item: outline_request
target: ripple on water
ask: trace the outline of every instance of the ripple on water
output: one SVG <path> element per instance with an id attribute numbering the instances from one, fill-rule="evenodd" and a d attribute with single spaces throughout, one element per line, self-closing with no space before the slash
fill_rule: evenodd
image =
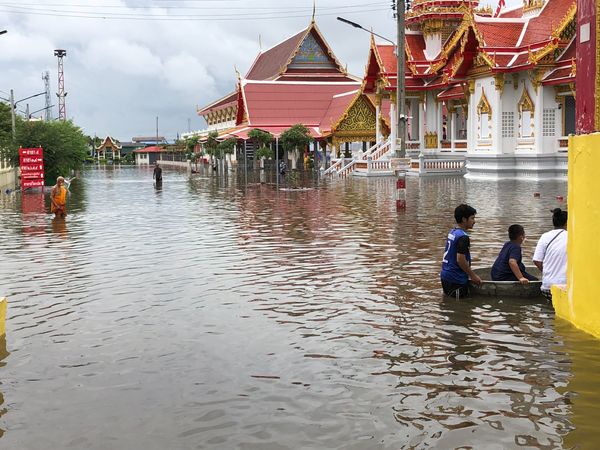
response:
<path id="1" fill-rule="evenodd" d="M 289 449 L 307 448 L 372 449 L 423 448 L 561 448 L 599 439 L 595 426 L 600 356 L 596 342 L 554 320 L 552 309 L 532 301 L 476 299 L 458 302 L 441 298 L 438 277 L 439 256 L 455 205 L 466 200 L 478 208 L 478 223 L 472 234 L 474 258 L 482 265 L 490 264 L 501 246 L 507 226 L 516 220 L 525 226 L 529 239 L 523 251 L 528 262 L 538 236 L 548 229 L 548 212 L 557 194 L 564 195 L 565 183 L 476 182 L 457 178 L 408 180 L 408 210 L 395 213 L 393 179 L 306 182 L 311 191 L 276 191 L 272 185 L 260 185 L 257 173 L 240 171 L 221 178 L 209 171 L 198 176 L 166 170 L 162 191 L 153 189 L 149 168 L 108 168 L 87 171 L 69 197 L 70 215 L 64 223 L 53 222 L 39 198 L 22 200 L 19 193 L 0 197 L 0 285 L 10 298 L 7 340 L 0 341 L 1 444 L 7 448 L 224 448 Z M 533 199 L 533 192 L 544 192 L 542 199 Z"/>

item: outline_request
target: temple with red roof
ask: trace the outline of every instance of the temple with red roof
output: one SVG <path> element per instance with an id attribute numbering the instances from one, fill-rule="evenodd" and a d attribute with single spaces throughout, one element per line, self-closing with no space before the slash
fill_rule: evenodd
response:
<path id="1" fill-rule="evenodd" d="M 461 172 L 467 169 L 469 177 L 499 177 L 561 178 L 566 176 L 567 136 L 575 132 L 576 16 L 576 0 L 523 0 L 522 6 L 493 13 L 491 8 L 478 8 L 479 0 L 414 0 L 407 14 L 405 39 L 406 67 L 405 77 L 407 125 L 407 153 L 411 158 L 412 173 L 427 173 Z M 362 90 L 364 94 L 374 96 L 377 107 L 377 140 L 380 146 L 374 148 L 382 162 L 392 157 L 397 144 L 396 119 L 397 61 L 393 45 L 377 43 L 372 39 Z M 379 130 L 380 121 L 389 118 L 391 128 L 389 137 Z"/>
<path id="2" fill-rule="evenodd" d="M 198 110 L 198 114 L 204 117 L 208 125 L 206 132 L 218 131 L 221 138 L 235 137 L 242 141 L 247 141 L 249 132 L 255 128 L 272 133 L 277 138 L 285 130 L 296 124 L 300 123 L 307 127 L 314 138 L 325 146 L 327 142 L 331 143 L 332 128 L 354 100 L 361 85 L 360 79 L 349 74 L 336 57 L 318 28 L 313 18 L 308 27 L 267 50 L 259 52 L 244 78 L 238 72 L 238 81 L 235 91 Z M 367 139 L 363 142 L 375 142 L 374 130 L 369 136 L 363 133 L 359 137 Z M 247 142 L 246 150 L 250 149 L 251 142 Z M 349 141 L 341 139 L 338 144 Z"/>

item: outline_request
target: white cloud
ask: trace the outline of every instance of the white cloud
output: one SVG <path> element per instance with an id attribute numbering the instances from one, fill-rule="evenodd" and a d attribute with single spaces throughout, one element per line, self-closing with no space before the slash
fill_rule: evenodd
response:
<path id="1" fill-rule="evenodd" d="M 45 6 L 45 0 L 28 0 L 27 4 L 38 4 L 34 11 L 0 6 L 7 34 L 0 36 L 0 96 L 14 88 L 17 99 L 43 91 L 42 72 L 50 69 L 53 103 L 57 84 L 55 48 L 67 49 L 65 61 L 65 85 L 68 92 L 67 113 L 88 133 L 101 135 L 110 134 L 124 141 L 138 134 L 153 134 L 156 116 L 160 117 L 161 133 L 173 138 L 179 132 L 187 131 L 189 118 L 194 129 L 203 127 L 202 120 L 195 115 L 196 105 L 203 106 L 231 91 L 236 83 L 234 65 L 243 75 L 254 60 L 259 48 L 259 34 L 265 49 L 305 28 L 309 24 L 313 1 L 249 0 L 206 2 L 191 1 L 161 2 L 162 8 L 156 7 L 157 3 L 143 0 L 127 1 L 112 0 L 105 4 L 99 0 L 62 0 L 52 4 L 72 6 Z M 355 75 L 363 76 L 369 44 L 369 35 L 336 21 L 337 14 L 344 16 L 395 40 L 395 24 L 386 0 L 369 12 L 352 13 L 351 5 L 361 5 L 360 0 L 318 0 L 317 5 L 317 23 L 340 61 Z M 138 20 L 144 15 L 163 16 L 168 14 L 175 18 L 186 18 L 181 14 L 190 14 L 189 20 Z M 57 13 L 47 10 L 62 10 L 73 16 L 84 16 L 94 12 L 103 14 L 108 18 L 56 17 Z M 30 108 L 34 110 L 44 106 L 43 96 L 31 100 Z M 199 20 L 193 15 L 216 15 L 215 20 Z M 507 0 L 507 8 L 521 4 L 521 0 Z M 274 12 L 284 17 L 273 20 L 264 19 Z M 497 6 L 497 0 L 485 0 L 481 3 Z M 114 20 L 114 13 L 120 13 L 126 20 Z"/>

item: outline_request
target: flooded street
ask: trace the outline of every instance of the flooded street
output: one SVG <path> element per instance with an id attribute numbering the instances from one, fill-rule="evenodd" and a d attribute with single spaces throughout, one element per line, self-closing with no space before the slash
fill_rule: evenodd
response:
<path id="1" fill-rule="evenodd" d="M 551 228 L 550 209 L 560 205 L 555 197 L 566 196 L 566 182 L 473 181 L 460 178 L 408 178 L 407 211 L 395 211 L 393 178 L 306 182 L 311 191 L 281 191 L 256 183 L 256 175 L 241 172 L 224 177 L 205 171 L 195 175 L 165 170 L 162 190 L 153 188 L 151 168 L 111 168 L 89 170 L 72 187 L 67 222 L 53 222 L 46 199 L 39 194 L 0 195 L 0 295 L 9 297 L 6 341 L 0 344 L 0 449 L 269 449 L 530 448 L 592 448 L 600 439 L 598 405 L 600 401 L 600 343 L 556 318 L 551 307 L 540 301 L 480 298 L 458 301 L 443 298 L 439 281 L 440 258 L 455 206 L 466 201 L 479 211 L 471 238 L 474 267 L 491 265 L 506 238 L 506 230 L 512 223 L 522 223 L 528 236 L 522 253 L 528 267 L 539 235 Z"/>

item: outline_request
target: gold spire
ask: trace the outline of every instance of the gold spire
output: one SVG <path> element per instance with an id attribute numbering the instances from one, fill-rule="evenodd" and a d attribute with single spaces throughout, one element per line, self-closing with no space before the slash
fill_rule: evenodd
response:
<path id="1" fill-rule="evenodd" d="M 315 22 L 316 8 L 316 0 L 313 0 L 313 9 L 311 22 L 313 23 Z"/>

